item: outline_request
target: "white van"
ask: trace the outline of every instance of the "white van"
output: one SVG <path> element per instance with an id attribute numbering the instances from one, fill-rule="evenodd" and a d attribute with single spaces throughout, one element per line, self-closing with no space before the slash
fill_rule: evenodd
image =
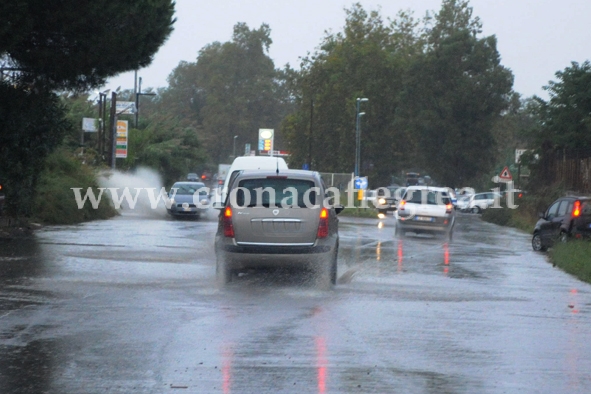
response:
<path id="1" fill-rule="evenodd" d="M 229 184 L 237 175 L 239 170 L 274 170 L 279 169 L 279 171 L 289 169 L 284 159 L 279 157 L 261 156 L 244 156 L 235 158 L 235 159 L 227 173 L 221 195 L 221 202 L 225 201 Z"/>

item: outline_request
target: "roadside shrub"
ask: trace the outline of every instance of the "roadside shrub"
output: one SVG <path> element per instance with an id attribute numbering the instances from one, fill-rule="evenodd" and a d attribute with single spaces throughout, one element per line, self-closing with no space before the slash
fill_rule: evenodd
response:
<path id="1" fill-rule="evenodd" d="M 586 282 L 591 283 L 591 242 L 577 240 L 565 243 L 557 243 L 549 252 L 550 258 L 553 264 L 557 266 L 566 272 L 573 275 Z"/>
<path id="2" fill-rule="evenodd" d="M 71 188 L 82 188 L 82 196 L 88 187 L 92 187 L 98 196 L 98 187 L 94 169 L 82 163 L 75 157 L 66 151 L 60 149 L 48 156 L 44 170 L 41 172 L 33 204 L 34 208 L 32 219 L 47 224 L 73 224 L 91 220 L 106 219 L 118 215 L 105 192 L 97 210 L 93 208 L 88 201 L 83 208 L 79 210 Z"/>
<path id="3" fill-rule="evenodd" d="M 488 222 L 504 226 L 509 226 L 512 218 L 512 210 L 508 208 L 489 208 L 484 210 L 482 215 L 482 219 Z"/>

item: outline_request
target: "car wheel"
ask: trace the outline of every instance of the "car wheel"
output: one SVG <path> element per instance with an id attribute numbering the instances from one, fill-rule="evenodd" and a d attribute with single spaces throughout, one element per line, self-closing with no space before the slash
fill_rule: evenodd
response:
<path id="1" fill-rule="evenodd" d="M 559 236 L 559 241 L 562 243 L 567 243 L 569 239 L 568 235 L 565 231 L 561 231 L 560 235 Z"/>
<path id="2" fill-rule="evenodd" d="M 480 207 L 476 206 L 472 208 L 471 211 L 471 212 L 475 214 L 479 214 L 481 211 Z"/>
<path id="3" fill-rule="evenodd" d="M 535 233 L 533 236 L 532 241 L 532 247 L 534 251 L 545 251 L 547 248 L 543 245 L 541 237 L 539 233 Z"/>
<path id="4" fill-rule="evenodd" d="M 232 281 L 232 271 L 224 260 L 217 256 L 216 261 L 216 279 L 220 285 L 224 285 Z"/>

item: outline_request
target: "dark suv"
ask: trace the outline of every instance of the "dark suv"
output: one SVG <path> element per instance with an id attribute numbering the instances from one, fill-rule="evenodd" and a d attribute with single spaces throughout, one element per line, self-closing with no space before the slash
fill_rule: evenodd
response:
<path id="1" fill-rule="evenodd" d="M 552 246 L 555 241 L 565 242 L 570 238 L 585 238 L 591 236 L 591 198 L 587 197 L 581 197 L 570 196 L 560 198 L 551 204 L 549 208 L 543 213 L 538 214 L 540 218 L 535 227 L 532 240 L 532 246 L 535 251 L 543 251 Z"/>

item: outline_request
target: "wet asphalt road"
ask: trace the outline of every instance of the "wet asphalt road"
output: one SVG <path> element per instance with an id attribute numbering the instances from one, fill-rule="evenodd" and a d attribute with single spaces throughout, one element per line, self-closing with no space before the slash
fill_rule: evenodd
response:
<path id="1" fill-rule="evenodd" d="M 38 230 L 35 239 L 0 241 L 0 393 L 448 393 L 591 393 L 591 287 L 549 265 L 544 255 L 532 252 L 527 234 L 481 222 L 476 215 L 460 215 L 452 243 L 426 237 L 393 238 L 393 220 L 340 218 L 339 284 L 331 291 L 319 290 L 308 272 L 278 270 L 247 272 L 223 290 L 215 286 L 213 239 L 216 223 L 212 217 L 196 221 L 177 221 L 164 218 L 127 214 L 113 220 Z"/>

